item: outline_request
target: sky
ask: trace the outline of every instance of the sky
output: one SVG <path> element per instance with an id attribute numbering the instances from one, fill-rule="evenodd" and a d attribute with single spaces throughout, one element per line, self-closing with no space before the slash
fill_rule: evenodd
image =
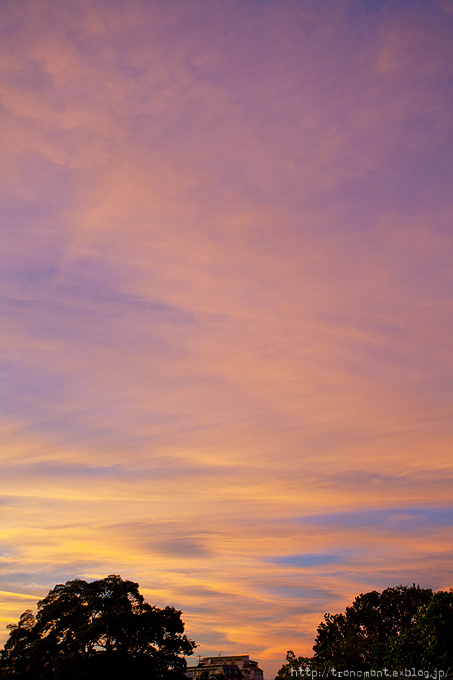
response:
<path id="1" fill-rule="evenodd" d="M 289 649 L 308 656 L 324 612 L 340 612 L 361 592 L 414 583 L 437 590 L 453 587 L 453 501 L 452 128 L 453 4 L 452 0 L 95 0 L 1 0 L 1 271 L 0 643 L 7 639 L 6 626 L 57 584 L 76 578 L 95 579 L 114 573 L 137 582 L 149 603 L 182 609 L 187 633 L 202 655 L 250 654 L 272 679 Z"/>

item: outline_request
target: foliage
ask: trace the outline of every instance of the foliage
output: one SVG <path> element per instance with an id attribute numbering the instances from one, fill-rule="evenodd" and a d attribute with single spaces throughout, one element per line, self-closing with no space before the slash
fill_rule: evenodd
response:
<path id="1" fill-rule="evenodd" d="M 326 614 L 318 629 L 313 650 L 316 664 L 333 666 L 338 669 L 369 670 L 373 668 L 383 668 L 388 640 L 399 635 L 410 627 L 414 621 L 419 607 L 429 602 L 432 597 L 432 589 L 422 589 L 418 586 L 409 587 L 400 585 L 394 588 L 388 588 L 381 593 L 374 591 L 359 595 L 351 606 L 346 608 L 345 614 Z"/>
<path id="2" fill-rule="evenodd" d="M 453 591 L 440 591 L 434 594 L 430 602 L 420 608 L 415 618 L 414 625 L 397 637 L 390 640 L 386 655 L 386 664 L 396 669 L 405 668 L 409 666 L 421 668 L 431 671 L 435 669 L 453 669 Z"/>
<path id="3" fill-rule="evenodd" d="M 296 657 L 292 650 L 287 653 L 286 662 L 278 672 L 276 680 L 289 680 L 298 676 L 310 677 L 316 670 L 318 678 L 327 667 L 339 671 L 377 671 L 386 668 L 395 671 L 414 668 L 432 673 L 436 668 L 446 672 L 453 669 L 453 592 L 440 591 L 434 594 L 431 589 L 422 589 L 415 584 L 411 587 L 403 586 L 388 588 L 381 593 L 374 591 L 359 595 L 344 613 L 334 614 L 327 613 L 318 627 L 312 657 Z"/>
<path id="4" fill-rule="evenodd" d="M 279 670 L 276 679 L 290 680 L 300 675 L 300 669 L 307 669 L 311 668 L 311 663 L 312 659 L 305 657 L 296 657 L 293 651 L 289 650 L 286 655 L 286 663 Z"/>
<path id="5" fill-rule="evenodd" d="M 169 607 L 162 609 L 149 605 L 139 592 L 137 583 L 122 580 L 120 576 L 112 575 L 90 583 L 79 579 L 56 585 L 43 600 L 39 602 L 36 620 L 30 609 L 23 613 L 17 625 L 9 625 L 10 635 L 0 655 L 0 677 L 27 680 L 65 679 L 71 680 L 100 678 L 149 677 L 165 680 L 181 678 L 187 665 L 182 655 L 191 655 L 196 645 L 184 635 L 184 625 L 180 618 L 181 612 Z"/>

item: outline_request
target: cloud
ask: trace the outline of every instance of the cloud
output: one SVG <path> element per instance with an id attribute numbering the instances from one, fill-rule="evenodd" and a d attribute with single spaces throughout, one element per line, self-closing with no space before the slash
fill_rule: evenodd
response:
<path id="1" fill-rule="evenodd" d="M 273 558 L 275 563 L 296 567 L 307 568 L 336 564 L 343 561 L 343 557 L 336 555 L 301 554 L 296 554 L 294 555 L 290 555 Z"/>
<path id="2" fill-rule="evenodd" d="M 53 0 L 19 3 L 3 2 L 1 211 L 4 226 L 1 269 L 2 299 L 2 525 L 4 590 L 41 596 L 57 581 L 118 573 L 138 581 L 151 602 L 180 606 L 202 653 L 218 653 L 216 646 L 254 650 L 281 666 L 287 647 L 308 654 L 316 627 L 326 609 L 344 609 L 360 591 L 414 580 L 444 588 L 451 585 L 445 563 L 451 552 L 451 262 L 451 12 L 441 3 L 191 2 L 133 1 L 126 6 L 100 0 L 54 4 Z M 20 597 L 1 615 L 13 621 L 22 606 Z"/>
<path id="3" fill-rule="evenodd" d="M 375 526 L 397 530 L 405 531 L 414 529 L 451 526 L 453 522 L 453 508 L 449 507 L 441 508 L 403 508 L 368 510 L 364 509 L 356 512 L 331 513 L 323 515 L 302 517 L 300 521 L 315 525 L 326 525 L 331 527 L 336 525 L 357 528 L 371 527 Z"/>
<path id="4" fill-rule="evenodd" d="M 152 551 L 157 551 L 169 556 L 182 559 L 199 558 L 207 558 L 210 556 L 211 552 L 204 547 L 201 542 L 188 538 L 181 538 L 162 541 L 152 542 L 148 545 Z"/>

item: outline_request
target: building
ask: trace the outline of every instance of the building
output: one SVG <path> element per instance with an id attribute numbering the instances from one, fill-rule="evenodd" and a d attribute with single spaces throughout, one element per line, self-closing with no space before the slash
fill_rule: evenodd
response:
<path id="1" fill-rule="evenodd" d="M 222 676 L 227 680 L 263 680 L 263 672 L 258 666 L 258 662 L 250 659 L 249 655 L 235 655 L 233 656 L 227 656 L 207 657 L 201 658 L 196 666 L 188 666 L 185 675 L 192 680 L 219 680 Z"/>

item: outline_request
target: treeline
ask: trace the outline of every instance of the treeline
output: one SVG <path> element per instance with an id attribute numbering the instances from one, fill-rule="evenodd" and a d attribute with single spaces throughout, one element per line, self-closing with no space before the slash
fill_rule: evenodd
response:
<path id="1" fill-rule="evenodd" d="M 453 678 L 453 590 L 434 592 L 430 589 L 423 589 L 415 585 L 411 587 L 401 586 L 386 589 L 381 593 L 374 591 L 359 595 L 351 606 L 347 607 L 345 613 L 333 614 L 327 613 L 318 627 L 312 657 L 296 657 L 292 650 L 287 653 L 286 662 L 278 672 L 276 680 L 287 680 L 297 677 L 430 677 L 434 680 Z"/>
<path id="2" fill-rule="evenodd" d="M 89 583 L 80 579 L 57 585 L 38 605 L 36 618 L 31 610 L 25 610 L 18 623 L 9 625 L 9 637 L 0 655 L 0 680 L 119 680 L 145 678 L 149 680 L 185 680 L 186 661 L 184 657 L 193 653 L 196 644 L 185 635 L 181 612 L 171 607 L 160 609 L 145 602 L 137 583 L 122 580 L 120 576 L 112 575 Z M 298 677 L 404 677 L 430 677 L 434 680 L 453 679 L 453 591 L 434 591 L 413 585 L 360 594 L 344 613 L 334 614 L 327 613 L 318 627 L 312 657 L 297 657 L 292 650 L 287 653 L 286 662 L 278 672 L 276 680 L 289 680 Z"/>

